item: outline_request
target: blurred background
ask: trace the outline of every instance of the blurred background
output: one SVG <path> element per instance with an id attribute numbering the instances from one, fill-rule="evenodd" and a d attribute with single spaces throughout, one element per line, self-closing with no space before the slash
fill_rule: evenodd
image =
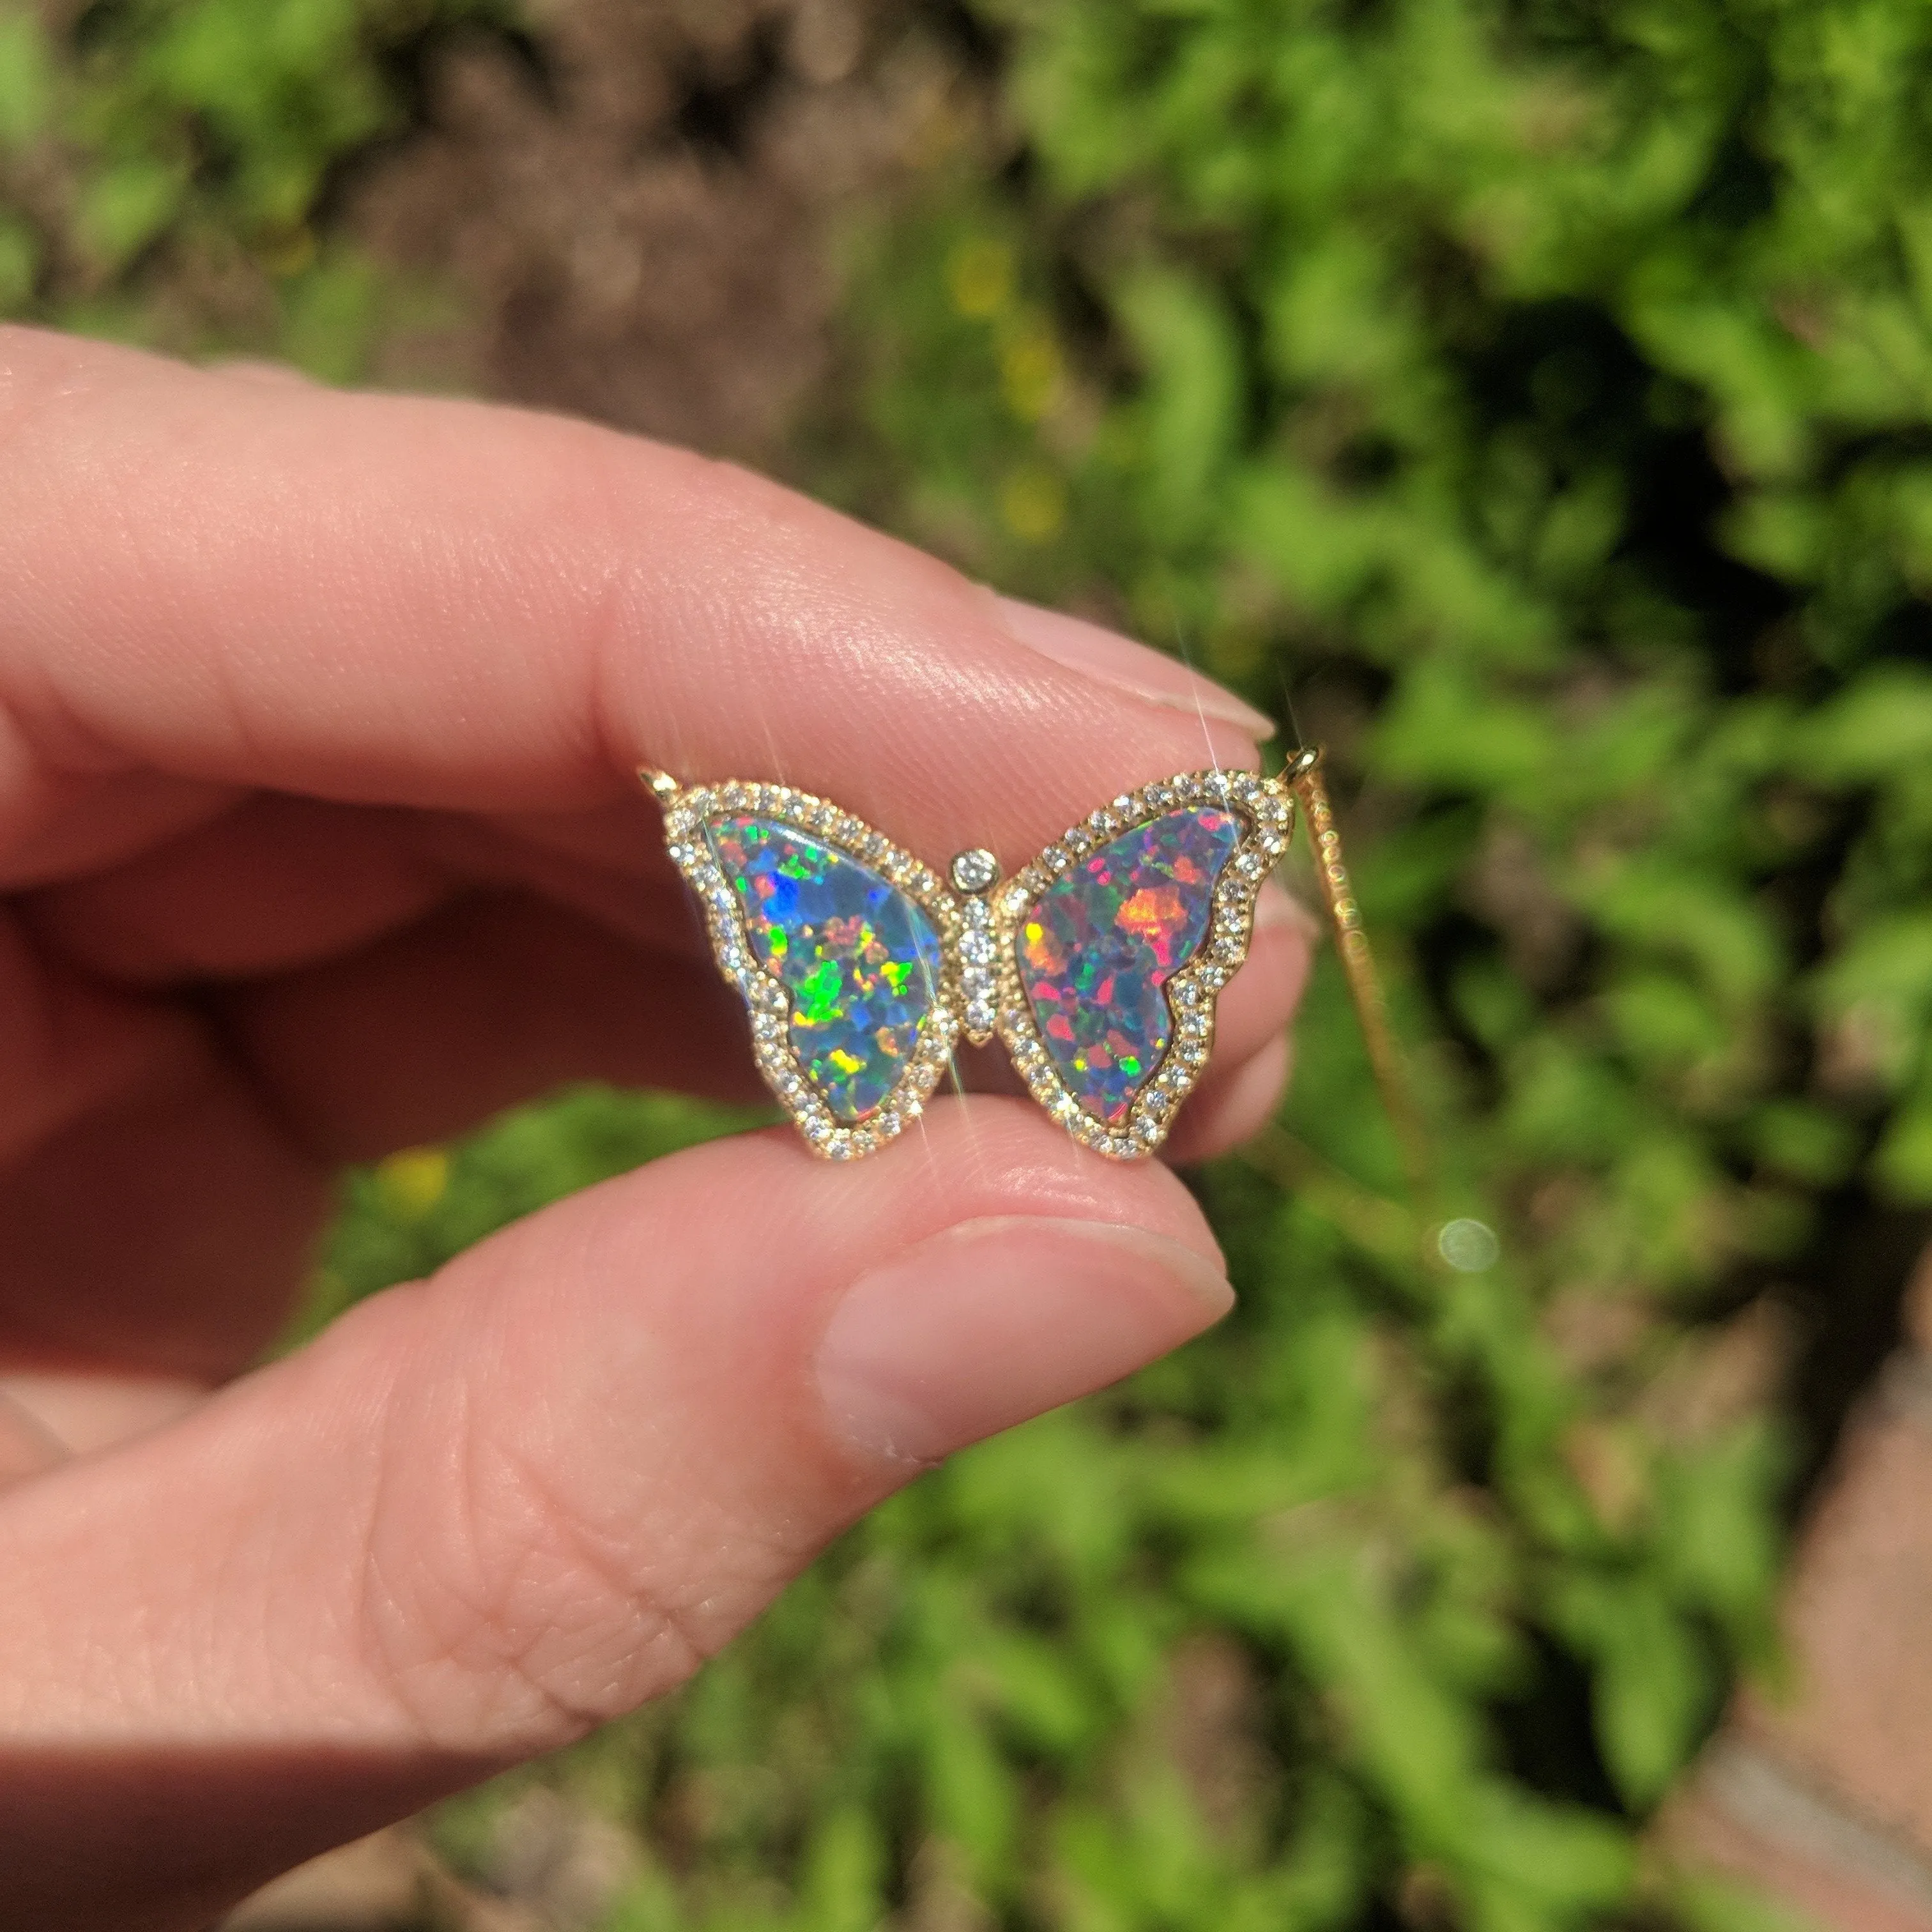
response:
<path id="1" fill-rule="evenodd" d="M 328 380 L 470 392 L 579 412 L 750 461 L 1018 592 L 1174 647 L 1322 743 L 1459 1227 L 1409 1198 L 1331 957 L 1317 974 L 1283 1118 L 1249 1150 L 1198 1175 L 1243 1294 L 1226 1325 L 1124 1388 L 968 1453 L 880 1510 L 685 1691 L 566 1755 L 442 1808 L 327 1904 L 264 1904 L 248 1923 L 565 1932 L 1363 1932 L 1788 1927 L 1802 1886 L 1720 1879 L 1671 1855 L 1654 1821 L 1748 1679 L 1773 1714 L 1801 1695 L 1776 1609 L 1788 1546 L 1880 1364 L 1900 1354 L 1902 1299 L 1932 1216 L 1932 14 L 1909 0 L 0 0 L 0 312 L 188 354 L 283 357 Z M 669 1098 L 586 1090 L 348 1178 L 309 1324 L 567 1190 L 740 1122 Z M 1890 1895 L 1932 1907 L 1932 1862 L 1912 1867 L 1910 1766 L 1903 1811 L 1865 1793 L 1899 1858 Z M 1840 1552 L 1849 1600 L 1876 1586 Z"/>

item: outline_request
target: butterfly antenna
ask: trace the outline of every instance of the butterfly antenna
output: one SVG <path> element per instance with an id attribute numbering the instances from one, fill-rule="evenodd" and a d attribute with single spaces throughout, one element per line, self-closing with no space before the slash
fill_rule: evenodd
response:
<path id="1" fill-rule="evenodd" d="M 1320 887 L 1336 937 L 1338 952 L 1379 1094 L 1398 1140 L 1409 1186 L 1418 1202 L 1426 1201 L 1432 1192 L 1432 1166 L 1406 1059 L 1391 1024 L 1384 993 L 1346 863 L 1340 836 L 1322 772 L 1321 748 L 1304 746 L 1294 752 L 1280 777 L 1300 802 Z"/>

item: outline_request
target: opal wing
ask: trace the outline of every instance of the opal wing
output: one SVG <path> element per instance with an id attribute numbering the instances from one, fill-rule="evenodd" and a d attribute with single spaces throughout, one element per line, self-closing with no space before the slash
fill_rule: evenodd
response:
<path id="1" fill-rule="evenodd" d="M 1066 835 L 1021 874 L 1003 901 L 1007 964 L 1000 1030 L 1030 1089 L 1076 1138 L 1118 1159 L 1143 1156 L 1159 1145 L 1208 1061 L 1215 999 L 1247 955 L 1255 895 L 1286 845 L 1292 809 L 1283 790 L 1248 774 L 1186 774 L 1124 797 Z"/>
<path id="2" fill-rule="evenodd" d="M 681 791 L 666 806 L 671 856 L 701 896 L 720 971 L 741 993 L 751 1013 L 754 1051 L 766 1081 L 816 1150 L 836 1159 L 868 1152 L 898 1134 L 919 1113 L 945 1065 L 958 1029 L 946 962 L 958 910 L 937 876 L 866 825 L 822 800 L 776 785 L 732 784 Z"/>

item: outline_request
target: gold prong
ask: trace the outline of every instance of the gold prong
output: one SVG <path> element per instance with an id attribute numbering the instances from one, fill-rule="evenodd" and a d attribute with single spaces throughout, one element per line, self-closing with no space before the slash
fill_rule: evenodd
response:
<path id="1" fill-rule="evenodd" d="M 638 778 L 662 802 L 668 803 L 676 797 L 682 789 L 678 782 L 668 772 L 650 767 L 641 766 L 637 769 Z"/>

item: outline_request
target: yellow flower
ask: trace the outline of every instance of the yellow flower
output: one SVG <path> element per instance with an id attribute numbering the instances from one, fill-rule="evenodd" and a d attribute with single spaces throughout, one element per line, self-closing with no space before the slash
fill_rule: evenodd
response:
<path id="1" fill-rule="evenodd" d="M 450 1170 L 449 1156 L 442 1149 L 431 1147 L 408 1149 L 392 1154 L 380 1162 L 376 1171 L 376 1184 L 384 1204 L 392 1213 L 405 1220 L 419 1220 L 436 1206 L 446 1191 Z"/>
<path id="2" fill-rule="evenodd" d="M 1034 323 L 1016 334 L 1004 347 L 1000 358 L 1002 388 L 1008 406 L 1022 421 L 1037 422 L 1052 405 L 1058 391 L 1064 365 L 1057 344 L 1046 328 Z"/>
<path id="3" fill-rule="evenodd" d="M 955 308 L 962 316 L 990 317 L 1004 306 L 1011 296 L 1013 279 L 1012 252 L 1004 244 L 986 238 L 961 242 L 952 251 L 947 265 L 947 284 Z"/>
<path id="4" fill-rule="evenodd" d="M 1012 534 L 1028 542 L 1042 542 L 1055 535 L 1064 525 L 1066 506 L 1065 486 L 1058 475 L 1040 464 L 1029 464 L 1009 474 L 999 494 L 1001 518 Z"/>

